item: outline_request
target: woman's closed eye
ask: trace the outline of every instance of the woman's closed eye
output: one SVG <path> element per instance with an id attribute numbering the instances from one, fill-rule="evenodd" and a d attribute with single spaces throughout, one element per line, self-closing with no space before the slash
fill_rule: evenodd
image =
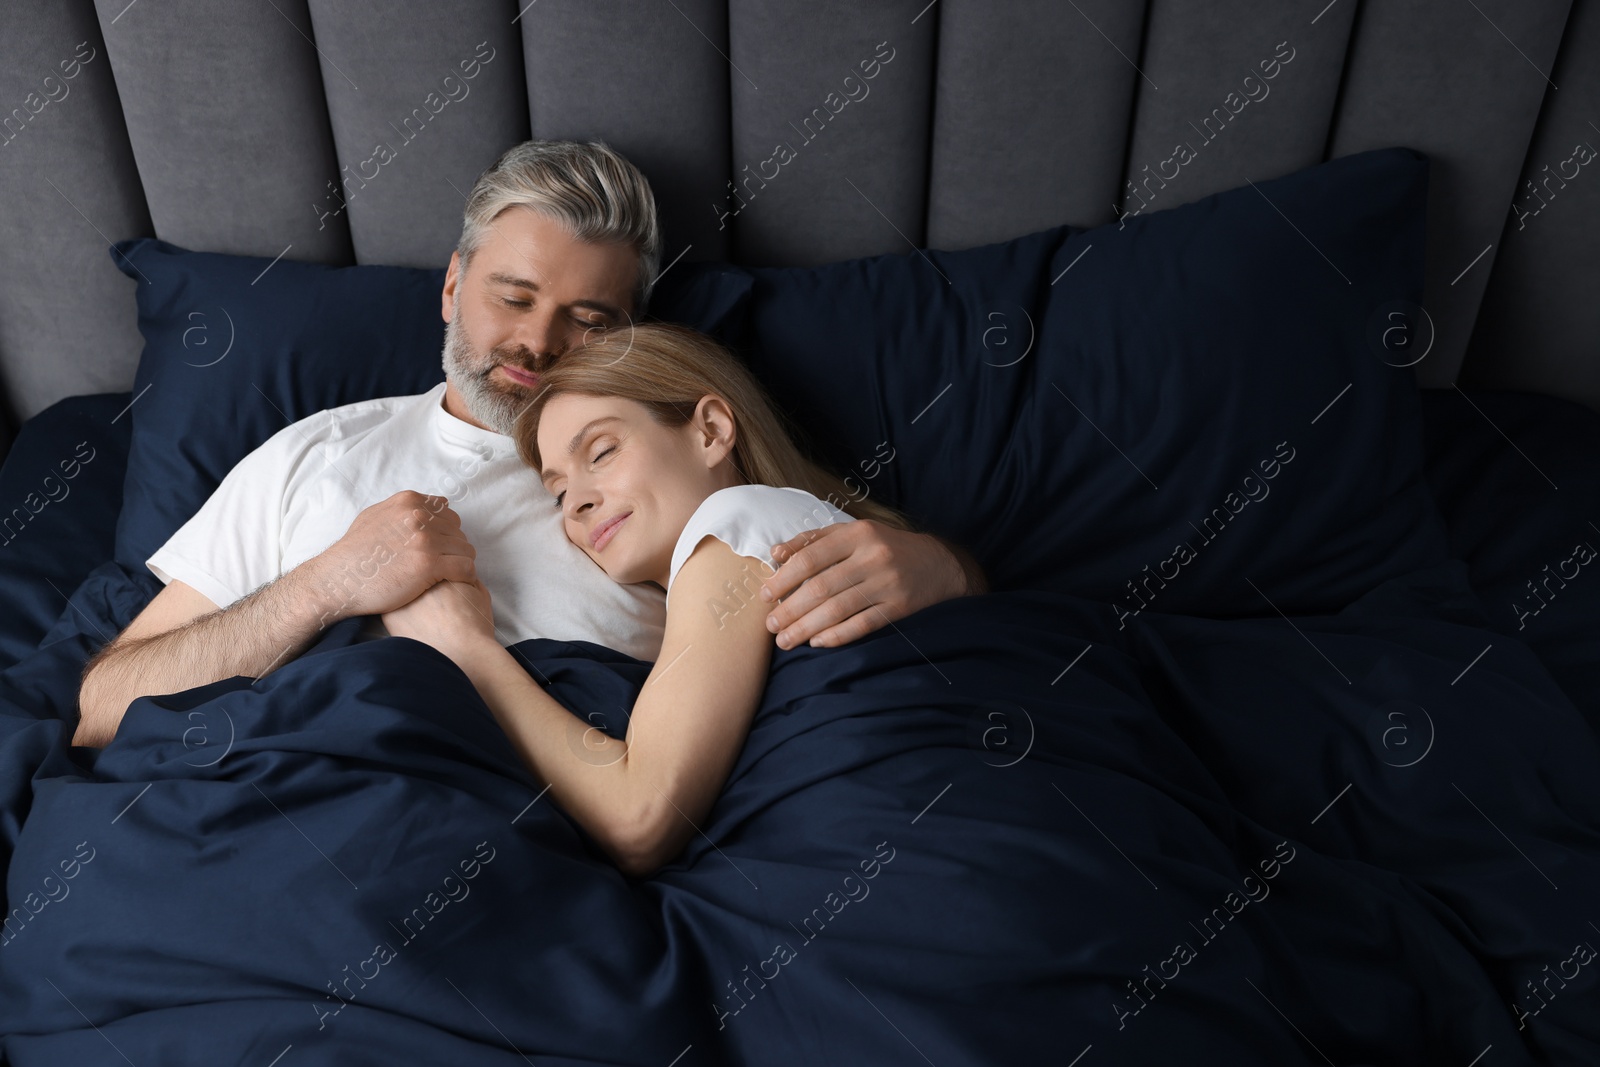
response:
<path id="1" fill-rule="evenodd" d="M 597 462 L 613 451 L 616 446 L 608 446 L 593 457 L 590 462 L 593 463 Z M 559 510 L 562 506 L 566 493 L 564 489 L 562 492 L 556 495 L 555 502 L 555 507 Z"/>

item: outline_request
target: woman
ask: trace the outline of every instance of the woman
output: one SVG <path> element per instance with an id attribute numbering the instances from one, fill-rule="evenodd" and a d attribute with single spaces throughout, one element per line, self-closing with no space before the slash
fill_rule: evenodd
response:
<path id="1" fill-rule="evenodd" d="M 518 455 L 542 475 L 570 539 L 618 583 L 653 582 L 667 591 L 667 614 L 662 651 L 639 694 L 622 742 L 586 726 L 539 686 L 494 636 L 489 593 L 480 583 L 440 582 L 410 604 L 381 616 L 390 634 L 424 641 L 444 653 L 466 672 L 523 759 L 559 803 L 630 877 L 645 877 L 677 855 L 709 811 L 738 758 L 766 682 L 773 642 L 756 589 L 774 569 L 769 549 L 803 530 L 865 516 L 906 530 L 910 524 L 895 511 L 865 499 L 852 499 L 844 483 L 804 457 L 753 374 L 714 341 L 685 328 L 651 324 L 619 332 L 565 356 L 540 378 L 543 389 L 515 425 Z"/>

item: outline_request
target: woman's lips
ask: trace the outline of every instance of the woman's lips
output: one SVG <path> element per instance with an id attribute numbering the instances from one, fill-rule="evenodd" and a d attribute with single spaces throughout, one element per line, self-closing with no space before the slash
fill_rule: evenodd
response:
<path id="1" fill-rule="evenodd" d="M 610 520 L 598 527 L 591 536 L 591 546 L 597 552 L 601 551 L 613 539 L 621 525 L 632 512 L 629 512 Z"/>
<path id="2" fill-rule="evenodd" d="M 531 387 L 537 385 L 538 381 L 537 377 L 509 364 L 500 364 L 501 368 L 505 371 L 507 375 L 520 384 Z"/>

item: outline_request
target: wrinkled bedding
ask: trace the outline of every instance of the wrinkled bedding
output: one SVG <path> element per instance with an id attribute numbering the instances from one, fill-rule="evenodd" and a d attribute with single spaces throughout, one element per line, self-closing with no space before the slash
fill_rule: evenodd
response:
<path id="1" fill-rule="evenodd" d="M 1600 1062 L 1591 904 L 1600 888 L 1600 744 L 1529 648 L 1490 629 L 1459 561 L 1385 584 L 1336 616 L 1218 621 L 1148 612 L 1124 628 L 1108 606 L 1048 592 L 1008 592 L 944 602 L 841 649 L 779 651 L 749 738 L 723 794 L 683 854 L 649 880 L 624 879 L 524 770 L 463 673 L 429 646 L 402 638 L 355 642 L 358 619 L 333 626 L 310 652 L 271 674 L 134 702 L 115 741 L 98 754 L 70 748 L 70 702 L 84 658 L 153 594 L 155 579 L 109 564 L 92 573 L 40 650 L 0 675 L 0 797 L 9 912 L 0 958 L 0 1046 L 11 1065 L 128 1062 L 559 1064 L 1074 1063 L 1467 1063 L 1492 1044 L 1496 1062 Z M 594 645 L 537 640 L 515 646 L 523 661 L 580 720 L 618 736 L 648 665 Z"/>
<path id="2" fill-rule="evenodd" d="M 523 769 L 462 673 L 430 647 L 404 639 L 356 642 L 359 619 L 336 625 L 302 658 L 255 682 L 242 678 L 134 703 L 116 741 L 100 753 L 70 747 L 82 664 L 160 589 L 153 575 L 109 560 L 126 449 L 128 393 L 72 399 L 29 423 L 0 473 L 5 499 L 36 500 L 0 556 L 0 851 L 7 905 L 0 940 L 0 1063 L 579 1064 L 1050 1063 L 1600 1063 L 1597 879 L 1600 617 L 1586 569 L 1550 578 L 1595 521 L 1594 413 L 1531 393 L 1423 394 L 1429 480 L 1458 560 L 1383 583 L 1335 615 L 1210 619 L 1148 610 L 1122 621 L 1110 606 L 1050 592 L 1006 592 L 940 604 L 842 649 L 779 651 L 754 727 L 722 796 L 680 858 L 643 882 L 624 879 Z M 590 644 L 529 640 L 515 650 L 584 725 L 619 735 L 648 665 Z"/>

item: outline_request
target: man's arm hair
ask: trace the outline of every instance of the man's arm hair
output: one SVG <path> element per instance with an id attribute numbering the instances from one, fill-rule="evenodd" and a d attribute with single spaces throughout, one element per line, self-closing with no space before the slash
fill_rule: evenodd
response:
<path id="1" fill-rule="evenodd" d="M 235 676 L 261 677 L 303 651 L 324 627 L 352 615 L 380 614 L 407 603 L 439 580 L 475 581 L 474 549 L 461 530 L 459 517 L 444 498 L 403 490 L 362 510 L 341 539 L 285 574 L 268 581 L 224 610 L 193 588 L 174 579 L 121 634 L 86 664 L 79 692 L 80 719 L 73 744 L 96 747 L 110 743 L 129 704 L 140 695 L 176 692 Z"/>
<path id="2" fill-rule="evenodd" d="M 976 595 L 990 592 L 988 581 L 982 567 L 966 548 L 939 535 L 928 534 L 948 549 L 960 565 L 967 578 L 967 589 L 964 595 Z"/>
<path id="3" fill-rule="evenodd" d="M 907 519 L 907 530 L 929 538 L 945 548 L 956 561 L 960 567 L 965 580 L 965 590 L 957 596 L 986 594 L 991 591 L 987 577 L 981 565 L 965 547 L 941 535 L 934 533 L 915 521 Z"/>
<path id="4" fill-rule="evenodd" d="M 240 675 L 259 678 L 304 651 L 326 625 L 340 618 L 299 568 L 268 582 L 223 610 L 197 591 L 176 579 L 160 592 L 119 636 L 103 647 L 84 666 L 79 697 L 80 720 L 72 743 L 79 746 L 102 747 L 113 739 L 129 704 L 137 697 L 154 693 L 171 693 Z"/>

